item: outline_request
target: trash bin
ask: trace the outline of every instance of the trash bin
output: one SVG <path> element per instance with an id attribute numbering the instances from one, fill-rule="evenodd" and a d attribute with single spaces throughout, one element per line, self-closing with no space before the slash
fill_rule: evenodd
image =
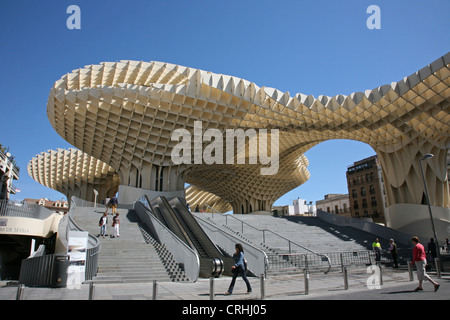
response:
<path id="1" fill-rule="evenodd" d="M 51 278 L 51 287 L 54 288 L 61 288 L 66 287 L 67 283 L 68 273 L 67 273 L 70 261 L 69 260 L 69 255 L 57 254 L 54 257 L 53 268 Z"/>

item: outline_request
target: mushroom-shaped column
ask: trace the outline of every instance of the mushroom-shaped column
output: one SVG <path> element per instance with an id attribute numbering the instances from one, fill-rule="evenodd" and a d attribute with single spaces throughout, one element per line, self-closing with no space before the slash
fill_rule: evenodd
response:
<path id="1" fill-rule="evenodd" d="M 119 178 L 114 169 L 97 159 L 92 157 L 81 151 L 76 149 L 71 148 L 67 150 L 65 149 L 50 150 L 41 153 L 32 158 L 29 162 L 27 167 L 29 175 L 35 180 L 41 184 L 52 189 L 65 194 L 68 200 L 73 196 L 89 201 L 95 201 L 94 189 L 98 192 L 97 203 L 117 193 L 119 184 Z"/>

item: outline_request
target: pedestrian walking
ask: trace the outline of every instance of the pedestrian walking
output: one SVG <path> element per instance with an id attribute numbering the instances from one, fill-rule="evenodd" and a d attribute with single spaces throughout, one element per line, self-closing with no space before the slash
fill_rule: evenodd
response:
<path id="1" fill-rule="evenodd" d="M 372 247 L 375 254 L 375 258 L 376 262 L 380 261 L 381 259 L 381 249 L 382 251 L 381 245 L 378 238 L 377 237 L 373 243 L 372 242 Z"/>
<path id="2" fill-rule="evenodd" d="M 107 197 L 105 200 L 105 211 L 106 215 L 108 211 L 108 207 L 110 206 L 110 198 Z"/>
<path id="3" fill-rule="evenodd" d="M 106 229 L 108 221 L 107 215 L 106 211 L 102 216 L 99 221 L 100 230 L 100 234 L 104 239 L 106 235 Z"/>
<path id="4" fill-rule="evenodd" d="M 252 291 L 251 285 L 250 285 L 249 281 L 246 276 L 246 262 L 244 256 L 244 252 L 243 248 L 241 244 L 237 243 L 235 246 L 236 251 L 233 256 L 234 262 L 235 260 L 235 264 L 232 268 L 233 277 L 228 290 L 225 294 L 227 295 L 231 295 L 233 291 L 236 279 L 239 275 L 241 275 L 247 287 L 247 293 L 251 293 Z"/>
<path id="5" fill-rule="evenodd" d="M 398 268 L 398 250 L 397 245 L 394 240 L 394 239 L 391 238 L 389 241 L 390 247 L 389 245 L 389 249 L 388 249 L 391 254 L 394 264 L 394 268 Z"/>
<path id="6" fill-rule="evenodd" d="M 112 226 L 114 230 L 113 236 L 112 236 L 113 238 L 118 237 L 120 237 L 119 231 L 120 221 L 119 217 L 119 213 L 116 213 L 116 214 L 113 218 Z"/>
<path id="7" fill-rule="evenodd" d="M 435 293 L 439 289 L 440 285 L 429 277 L 426 272 L 426 255 L 424 246 L 420 242 L 418 237 L 413 237 L 411 240 L 414 246 L 413 251 L 413 259 L 411 264 L 416 266 L 419 285 L 414 291 L 418 292 L 419 291 L 423 290 L 422 284 L 423 280 L 427 280 L 433 284 Z"/>
<path id="8" fill-rule="evenodd" d="M 112 214 L 115 215 L 116 213 L 117 206 L 118 204 L 118 200 L 116 196 L 115 195 L 110 199 L 110 203 L 112 210 Z"/>

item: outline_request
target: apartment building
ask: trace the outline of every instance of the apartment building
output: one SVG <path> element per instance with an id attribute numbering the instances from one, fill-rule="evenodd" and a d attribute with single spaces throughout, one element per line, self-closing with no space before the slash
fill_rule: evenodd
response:
<path id="1" fill-rule="evenodd" d="M 350 214 L 350 209 L 349 198 L 348 194 L 328 194 L 324 196 L 324 199 L 316 201 L 317 210 L 319 210 L 331 213 L 344 215 L 349 216 Z"/>
<path id="2" fill-rule="evenodd" d="M 11 194 L 15 194 L 19 190 L 13 185 L 13 181 L 19 179 L 19 170 L 14 159 L 8 151 L 0 143 L 0 200 L 8 200 L 10 195 Z"/>
<path id="3" fill-rule="evenodd" d="M 370 218 L 377 223 L 385 223 L 385 195 L 381 167 L 376 155 L 356 162 L 353 165 L 349 166 L 346 173 L 348 186 L 351 216 L 357 218 Z"/>

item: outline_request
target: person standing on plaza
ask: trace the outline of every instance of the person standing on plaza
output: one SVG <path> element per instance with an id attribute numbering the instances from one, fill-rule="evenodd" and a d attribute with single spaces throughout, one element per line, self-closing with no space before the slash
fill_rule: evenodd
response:
<path id="1" fill-rule="evenodd" d="M 108 220 L 106 211 L 102 216 L 99 221 L 100 231 L 100 235 L 103 236 L 104 239 L 106 235 L 106 229 Z"/>
<path id="2" fill-rule="evenodd" d="M 376 262 L 380 261 L 381 259 L 381 249 L 382 251 L 381 245 L 378 238 L 377 237 L 373 243 L 372 242 L 372 247 L 375 254 L 375 258 Z"/>
<path id="3" fill-rule="evenodd" d="M 395 244 L 394 239 L 391 238 L 389 242 L 390 244 L 389 250 L 391 254 L 394 264 L 394 268 L 398 268 L 398 252 L 396 242 Z"/>
<path id="4" fill-rule="evenodd" d="M 119 213 L 115 213 L 117 214 L 113 217 L 113 220 L 112 225 L 114 229 L 114 233 L 112 237 L 114 238 L 116 237 L 120 237 L 119 231 L 120 221 L 119 217 Z"/>
<path id="5" fill-rule="evenodd" d="M 413 251 L 413 259 L 411 264 L 416 266 L 419 285 L 414 291 L 419 291 L 423 290 L 422 284 L 423 280 L 427 280 L 433 284 L 435 293 L 439 289 L 440 285 L 429 277 L 426 272 L 426 255 L 424 246 L 420 242 L 418 237 L 413 237 L 411 240 L 414 246 Z"/>
<path id="6" fill-rule="evenodd" d="M 241 244 L 237 243 L 235 246 L 236 251 L 233 256 L 234 262 L 235 260 L 235 264 L 236 265 L 232 266 L 232 271 L 233 275 L 231 283 L 228 290 L 225 294 L 227 295 L 231 295 L 233 291 L 236 279 L 239 275 L 241 275 L 247 287 L 247 293 L 251 293 L 252 291 L 251 285 L 250 285 L 249 281 L 246 276 L 246 267 L 244 261 L 244 252 L 243 248 Z"/>
<path id="7" fill-rule="evenodd" d="M 427 246 L 427 253 L 430 254 L 431 258 L 431 263 L 435 263 L 434 262 L 437 257 L 437 252 L 436 243 L 435 243 L 433 238 L 430 238 L 430 241 Z"/>

